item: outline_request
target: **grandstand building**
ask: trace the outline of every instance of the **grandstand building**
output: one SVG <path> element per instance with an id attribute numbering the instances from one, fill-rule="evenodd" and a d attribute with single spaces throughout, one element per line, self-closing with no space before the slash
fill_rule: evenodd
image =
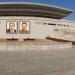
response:
<path id="1" fill-rule="evenodd" d="M 9 39 L 13 38 L 16 39 L 24 39 L 28 38 L 39 39 L 44 39 L 48 37 L 58 39 L 64 40 L 75 41 L 75 22 L 73 21 L 63 20 L 63 18 L 67 16 L 71 13 L 72 13 L 72 10 L 64 8 L 51 5 L 42 4 L 36 3 L 20 2 L 1 2 L 0 5 L 0 38 Z"/>

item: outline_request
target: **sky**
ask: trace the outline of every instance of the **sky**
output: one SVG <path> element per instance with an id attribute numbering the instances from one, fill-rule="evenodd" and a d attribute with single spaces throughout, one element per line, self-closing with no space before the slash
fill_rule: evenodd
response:
<path id="1" fill-rule="evenodd" d="M 57 6 L 67 8 L 72 10 L 72 13 L 63 19 L 74 20 L 75 22 L 75 0 L 0 0 L 0 2 L 32 2 L 37 3 L 48 4 Z"/>

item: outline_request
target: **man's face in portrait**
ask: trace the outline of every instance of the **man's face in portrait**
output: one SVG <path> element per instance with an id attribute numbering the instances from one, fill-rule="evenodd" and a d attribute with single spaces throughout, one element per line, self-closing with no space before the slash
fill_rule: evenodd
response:
<path id="1" fill-rule="evenodd" d="M 21 26 L 23 31 L 26 31 L 27 25 L 27 23 L 22 23 L 22 25 Z"/>
<path id="2" fill-rule="evenodd" d="M 9 23 L 9 28 L 10 30 L 14 30 L 15 26 L 15 23 Z"/>

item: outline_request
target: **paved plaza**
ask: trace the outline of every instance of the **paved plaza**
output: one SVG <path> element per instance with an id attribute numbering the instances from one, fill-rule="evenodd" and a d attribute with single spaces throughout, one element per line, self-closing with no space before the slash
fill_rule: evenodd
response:
<path id="1" fill-rule="evenodd" d="M 69 49 L 53 50 L 36 50 L 38 49 L 34 50 L 18 51 L 0 51 L 0 75 L 75 75 L 75 48 L 71 48 Z"/>

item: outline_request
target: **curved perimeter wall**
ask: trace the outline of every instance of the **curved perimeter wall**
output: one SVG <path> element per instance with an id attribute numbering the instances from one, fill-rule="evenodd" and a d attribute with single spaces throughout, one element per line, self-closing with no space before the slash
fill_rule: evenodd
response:
<path id="1" fill-rule="evenodd" d="M 0 17 L 0 38 L 16 38 L 20 39 L 23 38 L 21 39 L 30 38 L 38 38 L 43 39 L 47 37 L 47 36 L 51 36 L 56 37 L 56 35 L 54 34 L 58 34 L 58 32 L 56 33 L 54 32 L 59 30 L 57 30 L 58 28 L 67 29 L 71 28 L 70 29 L 72 28 L 73 30 L 75 26 L 74 25 L 75 23 L 70 21 L 60 20 L 56 19 L 44 18 L 36 17 L 32 17 L 18 16 L 19 17 L 15 16 L 9 16 L 7 17 L 3 16 L 5 17 Z M 10 23 L 14 23 L 15 24 L 14 31 L 12 34 L 9 29 L 10 29 Z M 27 24 L 27 28 L 25 32 L 21 31 L 22 29 L 22 23 L 26 23 Z M 60 24 L 64 26 L 59 26 Z M 69 26 L 70 27 L 67 26 L 68 24 Z"/>

